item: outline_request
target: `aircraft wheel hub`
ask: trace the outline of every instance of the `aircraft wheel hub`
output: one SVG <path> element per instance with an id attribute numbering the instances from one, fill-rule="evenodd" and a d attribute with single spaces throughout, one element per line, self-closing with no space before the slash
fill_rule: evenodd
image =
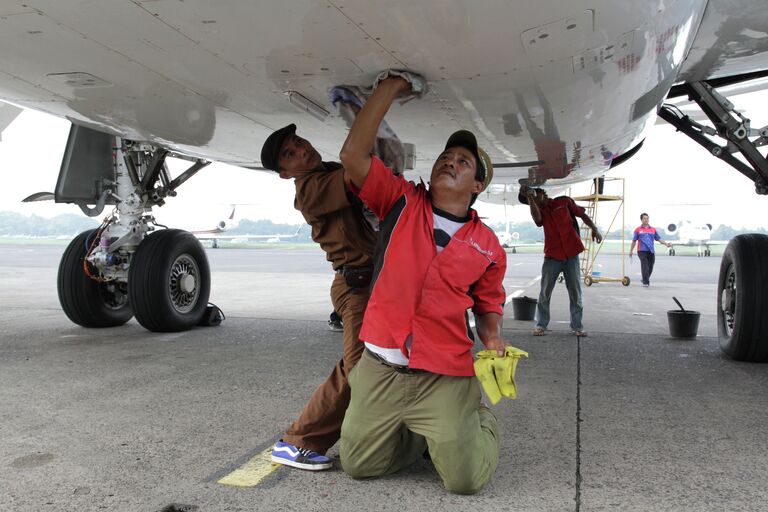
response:
<path id="1" fill-rule="evenodd" d="M 721 308 L 724 314 L 725 325 L 727 332 L 731 333 L 734 327 L 736 304 L 736 276 L 732 267 L 727 275 L 726 281 L 721 294 Z"/>
<path id="2" fill-rule="evenodd" d="M 187 312 L 195 306 L 198 291 L 197 284 L 200 275 L 200 271 L 195 260 L 188 255 L 182 253 L 174 262 L 171 267 L 169 283 L 169 288 L 171 300 L 175 309 L 182 313 Z"/>

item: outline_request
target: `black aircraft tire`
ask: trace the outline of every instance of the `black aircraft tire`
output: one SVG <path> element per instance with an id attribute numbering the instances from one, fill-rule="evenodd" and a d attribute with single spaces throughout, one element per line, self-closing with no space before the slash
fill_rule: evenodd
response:
<path id="1" fill-rule="evenodd" d="M 207 307 L 210 291 L 210 274 L 208 261 L 203 247 L 195 236 L 185 231 L 173 229 L 168 229 L 153 233 L 146 237 L 138 247 L 130 267 L 128 281 L 128 291 L 135 315 L 140 324 L 150 331 L 159 332 L 178 332 L 190 329 L 198 324 Z"/>
<path id="2" fill-rule="evenodd" d="M 768 308 L 768 267 L 764 266 L 768 258 L 768 236 L 756 234 L 737 235 L 729 242 L 722 257 L 718 282 L 717 313 L 718 334 L 721 348 L 727 355 L 736 360 L 754 362 L 768 362 L 768 317 L 765 313 Z"/>
<path id="3" fill-rule="evenodd" d="M 84 231 L 72 240 L 65 250 L 60 261 L 57 277 L 57 285 L 59 301 L 64 312 L 71 321 L 84 327 L 98 328 L 113 327 L 125 324 L 133 315 L 124 284 L 100 283 L 89 278 L 84 271 L 84 258 L 97 230 Z"/>

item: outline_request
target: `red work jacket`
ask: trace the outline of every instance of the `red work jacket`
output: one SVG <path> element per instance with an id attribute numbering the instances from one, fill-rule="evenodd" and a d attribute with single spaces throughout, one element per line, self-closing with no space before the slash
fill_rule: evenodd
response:
<path id="1" fill-rule="evenodd" d="M 544 232 L 544 257 L 562 261 L 567 260 L 583 252 L 584 248 L 574 217 L 583 215 L 585 211 L 570 198 L 565 196 L 561 196 L 550 200 L 546 206 L 540 209 L 541 213 Z"/>
<path id="2" fill-rule="evenodd" d="M 470 307 L 475 314 L 503 313 L 505 294 L 502 283 L 506 268 L 506 255 L 493 231 L 482 223 L 474 210 L 470 209 L 471 220 L 459 229 L 445 248 L 438 255 L 433 230 L 433 214 L 430 196 L 423 183 L 416 185 L 392 174 L 379 159 L 373 157 L 370 170 L 359 196 L 382 221 L 380 236 L 374 258 L 374 280 L 360 335 L 361 340 L 383 348 L 398 348 L 410 358 L 409 366 L 439 374 L 457 376 L 473 376 L 472 340 L 467 321 L 467 311 Z M 411 351 L 409 355 L 404 342 L 412 335 Z"/>

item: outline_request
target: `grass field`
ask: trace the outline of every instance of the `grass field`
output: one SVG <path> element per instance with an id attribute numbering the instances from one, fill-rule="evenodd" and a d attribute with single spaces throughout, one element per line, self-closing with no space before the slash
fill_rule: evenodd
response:
<path id="1" fill-rule="evenodd" d="M 621 254 L 621 240 L 606 240 L 603 243 L 599 254 Z M 697 247 L 691 247 L 675 246 L 676 256 L 688 256 L 697 257 Z M 543 253 L 543 246 L 535 247 L 522 247 L 514 249 L 516 253 L 527 254 L 539 254 Z M 725 249 L 725 245 L 713 245 L 711 248 L 711 257 L 720 257 Z M 656 244 L 656 255 L 659 257 L 668 257 L 668 249 L 660 244 Z M 628 254 L 631 244 L 631 240 L 624 241 L 624 255 Z M 508 247 L 507 252 L 512 253 L 513 249 Z"/>
<path id="2" fill-rule="evenodd" d="M 219 248 L 226 249 L 303 250 L 318 248 L 317 244 L 311 243 L 300 243 L 278 242 L 274 243 L 258 242 L 235 242 L 219 241 Z M 66 246 L 71 239 L 64 239 L 41 237 L 14 237 L 2 236 L 0 240 L 1 245 L 19 245 L 30 246 L 41 245 Z M 621 254 L 621 241 L 613 240 L 603 241 L 599 254 Z M 676 256 L 697 256 L 697 247 L 675 247 Z M 521 247 L 516 249 L 516 253 L 527 254 L 543 254 L 543 245 L 534 247 Z M 712 257 L 720 257 L 725 249 L 725 245 L 711 246 Z M 660 257 L 668 257 L 667 248 L 657 244 L 655 253 Z M 628 254 L 631 241 L 624 241 L 624 253 Z M 209 249 L 211 244 L 208 240 L 202 244 Z M 512 248 L 508 248 L 507 252 L 512 254 Z"/>
<path id="3" fill-rule="evenodd" d="M 71 239 L 62 239 L 42 237 L 18 237 L 2 236 L 0 239 L 0 245 L 7 245 L 30 246 L 65 246 L 69 243 Z"/>
<path id="4" fill-rule="evenodd" d="M 219 241 L 219 248 L 230 249 L 267 249 L 296 250 L 315 249 L 319 245 L 312 243 L 294 243 L 278 242 L 274 243 L 260 242 L 233 242 Z M 60 246 L 64 247 L 70 243 L 71 239 L 63 239 L 50 237 L 18 237 L 0 236 L 0 245 L 37 246 Z M 205 247 L 210 248 L 212 242 L 208 241 L 202 242 Z"/>

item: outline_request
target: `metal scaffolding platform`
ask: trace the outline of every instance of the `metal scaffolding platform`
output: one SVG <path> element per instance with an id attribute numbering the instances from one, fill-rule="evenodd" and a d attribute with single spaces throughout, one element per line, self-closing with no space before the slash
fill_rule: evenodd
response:
<path id="1" fill-rule="evenodd" d="M 581 235 L 585 248 L 580 260 L 582 275 L 585 285 L 590 286 L 596 282 L 620 282 L 625 286 L 629 286 L 630 278 L 625 275 L 625 255 L 624 251 L 625 239 L 624 232 L 625 228 L 624 207 L 625 184 L 623 178 L 605 177 L 593 180 L 590 195 L 573 197 L 574 201 L 587 203 L 584 207 L 587 214 L 597 226 L 599 216 L 606 208 L 613 207 L 607 210 L 607 214 L 614 213 L 606 234 L 612 230 L 617 218 L 621 213 L 621 277 L 613 277 L 603 276 L 601 272 L 594 271 L 595 264 L 603 243 L 597 243 L 592 240 L 590 228 L 582 223 L 581 228 Z M 620 184 L 620 195 L 604 194 L 606 188 L 618 189 Z M 608 203 L 601 210 L 600 203 Z"/>

